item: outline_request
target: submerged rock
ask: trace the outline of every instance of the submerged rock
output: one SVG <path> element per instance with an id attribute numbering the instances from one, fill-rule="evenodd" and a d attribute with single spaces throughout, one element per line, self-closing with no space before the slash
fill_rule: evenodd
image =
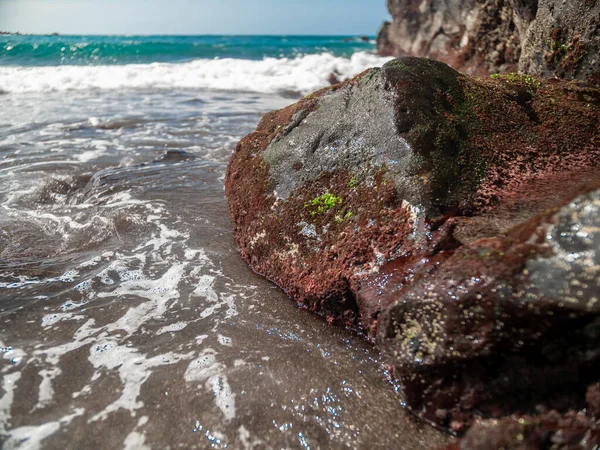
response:
<path id="1" fill-rule="evenodd" d="M 324 316 L 328 321 L 360 330 L 381 348 L 406 406 L 427 421 L 463 432 L 475 417 L 501 417 L 518 411 L 524 414 L 541 406 L 563 410 L 582 404 L 586 383 L 597 380 L 600 342 L 599 270 L 600 144 L 600 91 L 586 85 L 514 75 L 479 80 L 462 75 L 442 63 L 420 58 L 402 58 L 306 97 L 296 104 L 264 116 L 256 131 L 237 144 L 226 174 L 226 192 L 236 236 L 242 255 L 254 270 L 280 285 L 299 305 Z"/>
<path id="2" fill-rule="evenodd" d="M 535 75 L 567 77 L 600 83 L 600 3 L 587 0 L 500 0 L 495 2 L 464 0 L 423 0 L 419 2 L 408 0 L 387 0 L 387 7 L 394 21 L 384 23 L 377 36 L 377 48 L 380 54 L 398 56 L 425 56 L 444 61 L 459 70 L 474 74 L 483 74 L 518 70 Z"/>

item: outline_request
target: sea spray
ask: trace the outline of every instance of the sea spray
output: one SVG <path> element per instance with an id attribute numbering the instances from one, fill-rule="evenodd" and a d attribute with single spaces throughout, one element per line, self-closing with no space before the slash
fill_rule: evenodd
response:
<path id="1" fill-rule="evenodd" d="M 299 56 L 294 58 L 278 58 L 268 57 L 261 60 L 252 60 L 225 58 L 221 59 L 200 59 L 184 63 L 164 63 L 88 66 L 60 66 L 46 67 L 14 66 L 0 67 L 0 90 L 8 92 L 35 92 L 106 89 L 130 89 L 134 88 L 157 89 L 185 88 L 268 93 L 283 93 L 294 92 L 306 94 L 327 85 L 329 76 L 334 73 L 338 79 L 343 80 L 374 66 L 380 66 L 390 58 L 383 58 L 368 52 L 358 52 L 348 58 L 326 53 Z"/>

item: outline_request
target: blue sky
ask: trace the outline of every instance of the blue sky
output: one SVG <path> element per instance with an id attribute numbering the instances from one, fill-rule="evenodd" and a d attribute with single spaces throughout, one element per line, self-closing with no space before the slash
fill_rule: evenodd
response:
<path id="1" fill-rule="evenodd" d="M 0 30 L 26 33 L 99 34 L 325 34 L 352 35 L 361 34 L 374 35 L 384 19 L 388 18 L 384 0 L 0 0 Z"/>

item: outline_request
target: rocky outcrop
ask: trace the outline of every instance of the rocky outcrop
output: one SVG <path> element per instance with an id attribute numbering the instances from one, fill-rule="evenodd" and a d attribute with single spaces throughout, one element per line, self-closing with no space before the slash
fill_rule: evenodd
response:
<path id="1" fill-rule="evenodd" d="M 516 71 L 520 53 L 520 40 L 511 5 L 508 0 L 481 2 L 473 0 L 425 0 L 418 2 L 409 0 L 387 0 L 388 8 L 393 18 L 393 23 L 384 23 L 377 36 L 377 48 L 379 53 L 383 55 L 404 56 L 408 55 L 433 58 L 447 63 L 457 69 L 470 74 L 485 74 L 500 71 Z"/>
<path id="2" fill-rule="evenodd" d="M 582 406 L 587 384 L 599 380 L 600 356 L 600 285 L 600 172 L 600 91 L 587 85 L 515 74 L 477 79 L 461 75 L 443 63 L 421 58 L 402 58 L 306 97 L 295 105 L 265 115 L 255 132 L 245 137 L 236 148 L 226 173 L 226 192 L 240 252 L 254 270 L 280 285 L 295 302 L 335 323 L 359 330 L 380 348 L 405 405 L 424 420 L 462 433 L 475 420 L 554 408 L 561 411 Z"/>
<path id="3" fill-rule="evenodd" d="M 387 5 L 393 19 L 393 23 L 385 22 L 377 35 L 377 50 L 382 55 L 403 56 L 407 55 L 428 57 L 445 62 L 457 69 L 472 74 L 483 74 L 520 71 L 525 73 L 547 77 L 554 76 L 600 83 L 600 4 L 594 1 L 582 0 L 466 0 L 423 0 L 416 2 L 409 0 L 388 0 Z"/>

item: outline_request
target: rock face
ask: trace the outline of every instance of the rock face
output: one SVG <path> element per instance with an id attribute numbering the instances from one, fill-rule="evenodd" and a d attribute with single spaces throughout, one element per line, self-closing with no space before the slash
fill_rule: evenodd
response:
<path id="1" fill-rule="evenodd" d="M 421 0 L 417 2 L 410 0 L 387 0 L 387 5 L 394 22 L 385 22 L 377 35 L 377 51 L 383 55 L 403 56 L 407 55 L 431 57 L 447 63 L 457 69 L 470 74 L 484 74 L 519 70 L 528 74 L 580 79 L 600 83 L 600 4 L 592 0 L 477 0 Z"/>
<path id="2" fill-rule="evenodd" d="M 281 287 L 301 306 L 324 316 L 328 321 L 360 330 L 381 349 L 405 405 L 423 419 L 461 433 L 476 419 L 532 413 L 544 407 L 563 411 L 584 405 L 586 385 L 600 379 L 600 129 L 600 91 L 583 84 L 515 75 L 479 79 L 463 76 L 443 63 L 408 56 L 365 72 L 347 82 L 314 93 L 294 105 L 265 115 L 255 132 L 245 137 L 237 146 L 226 172 L 226 191 L 237 241 L 249 266 Z"/>

